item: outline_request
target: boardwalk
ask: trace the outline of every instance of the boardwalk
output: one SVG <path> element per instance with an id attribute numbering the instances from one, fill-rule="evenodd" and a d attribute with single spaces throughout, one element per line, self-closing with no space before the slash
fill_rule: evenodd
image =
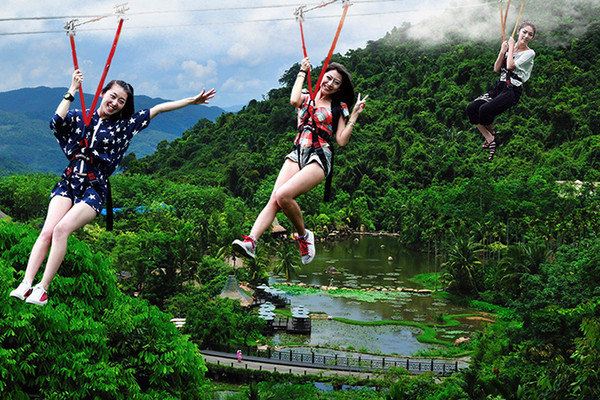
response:
<path id="1" fill-rule="evenodd" d="M 273 372 L 278 372 L 283 374 L 304 375 L 341 376 L 352 376 L 363 379 L 369 379 L 373 378 L 375 374 L 366 372 L 360 372 L 337 369 L 331 369 L 313 368 L 302 365 L 289 365 L 289 363 L 279 362 L 276 360 L 249 356 L 244 358 L 240 364 L 235 358 L 235 354 L 226 353 L 204 350 L 202 354 L 206 363 L 221 365 L 237 368 L 257 370 Z"/>
<path id="2" fill-rule="evenodd" d="M 202 353 L 207 361 L 235 367 L 291 373 L 307 374 L 320 373 L 331 375 L 351 375 L 363 377 L 371 377 L 371 373 L 395 367 L 406 368 L 410 373 L 417 374 L 427 372 L 432 372 L 439 375 L 448 375 L 468 367 L 465 361 L 453 361 L 444 359 L 395 358 L 355 357 L 341 357 L 312 354 L 295 353 L 291 351 L 271 352 L 265 357 L 261 357 L 246 355 L 241 365 L 235 360 L 236 354 L 207 350 L 203 350 Z"/>

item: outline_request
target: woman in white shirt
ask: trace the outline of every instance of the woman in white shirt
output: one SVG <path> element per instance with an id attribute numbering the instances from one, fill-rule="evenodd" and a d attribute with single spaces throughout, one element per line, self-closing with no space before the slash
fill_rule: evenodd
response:
<path id="1" fill-rule="evenodd" d="M 491 90 L 470 103 L 466 110 L 470 122 L 475 124 L 485 139 L 482 147 L 489 150 L 488 160 L 492 160 L 496 151 L 496 140 L 493 125 L 494 118 L 516 104 L 521 96 L 523 83 L 530 78 L 535 56 L 534 50 L 530 49 L 528 44 L 536 35 L 536 26 L 528 20 L 521 24 L 517 41 L 512 37 L 503 42 L 494 67 L 494 71 L 500 74 L 500 79 Z"/>

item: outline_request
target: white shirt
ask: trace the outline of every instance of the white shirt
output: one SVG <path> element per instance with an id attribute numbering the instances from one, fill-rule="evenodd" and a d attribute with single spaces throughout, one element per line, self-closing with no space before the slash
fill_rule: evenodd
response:
<path id="1" fill-rule="evenodd" d="M 511 78 L 511 83 L 515 86 L 520 86 L 530 78 L 534 63 L 535 51 L 531 49 L 520 52 L 514 52 L 513 57 L 515 65 L 515 68 L 512 72 L 520 78 L 522 82 Z M 500 80 L 506 80 L 506 71 L 504 68 L 501 73 Z"/>

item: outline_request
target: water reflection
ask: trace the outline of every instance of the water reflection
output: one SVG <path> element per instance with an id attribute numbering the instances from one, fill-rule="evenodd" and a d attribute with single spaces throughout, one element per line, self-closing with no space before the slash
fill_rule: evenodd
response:
<path id="1" fill-rule="evenodd" d="M 323 285 L 361 289 L 375 288 L 420 287 L 408 279 L 420 273 L 438 272 L 440 267 L 426 255 L 403 249 L 397 237 L 381 237 L 365 236 L 356 238 L 349 238 L 335 242 L 317 243 L 317 257 L 311 264 L 302 266 L 293 282 L 311 285 Z M 432 296 L 402 292 L 394 292 L 397 296 L 393 299 L 369 302 L 320 294 L 291 296 L 292 306 L 303 305 L 312 312 L 322 312 L 334 317 L 341 317 L 359 321 L 404 320 L 439 324 L 441 315 L 471 313 L 475 311 Z M 409 355 L 428 346 L 417 341 L 416 336 L 419 331 L 413 328 L 398 326 L 361 327 L 330 321 L 313 320 L 313 331 L 311 337 L 304 337 L 300 342 L 309 345 L 319 345 L 330 344 L 336 346 L 360 348 L 375 352 Z M 480 330 L 485 322 L 463 319 L 461 326 L 450 328 L 440 338 L 450 340 L 474 330 Z M 285 335 L 275 335 L 276 343 L 287 342 Z M 292 342 L 299 342 L 296 335 Z"/>

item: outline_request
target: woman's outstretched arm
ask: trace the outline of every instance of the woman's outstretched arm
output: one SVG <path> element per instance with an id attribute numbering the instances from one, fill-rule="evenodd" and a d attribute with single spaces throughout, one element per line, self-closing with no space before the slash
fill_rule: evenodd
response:
<path id="1" fill-rule="evenodd" d="M 207 91 L 203 90 L 196 96 L 174 101 L 166 102 L 153 106 L 150 110 L 150 117 L 151 119 L 161 113 L 166 112 L 172 111 L 178 109 L 191 105 L 206 104 L 215 96 L 216 92 L 214 88 Z"/>

